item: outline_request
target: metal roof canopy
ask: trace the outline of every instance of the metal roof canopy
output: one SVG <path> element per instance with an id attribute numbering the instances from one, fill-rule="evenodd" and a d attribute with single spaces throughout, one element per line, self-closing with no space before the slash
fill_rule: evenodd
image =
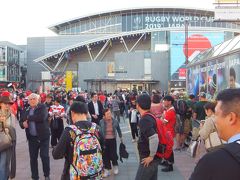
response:
<path id="1" fill-rule="evenodd" d="M 190 13 L 198 13 L 206 15 L 208 14 L 214 16 L 214 12 L 213 10 L 201 9 L 192 8 L 188 8 L 180 7 L 182 8 L 172 7 L 143 7 L 137 8 L 129 8 L 118 10 L 108 11 L 91 14 L 82 16 L 75 18 L 70 19 L 50 26 L 48 28 L 54 32 L 57 33 L 60 27 L 74 23 L 85 20 L 98 17 L 104 16 L 108 16 L 112 15 L 128 13 L 136 12 L 141 12 L 149 10 L 153 11 L 164 11 L 162 12 L 168 11 L 173 12 L 182 11 Z"/>
<path id="2" fill-rule="evenodd" d="M 176 27 L 177 28 L 169 27 L 171 28 L 152 29 L 145 29 L 136 31 L 126 32 L 119 33 L 101 37 L 82 42 L 74 45 L 63 48 L 53 52 L 49 53 L 34 60 L 32 61 L 37 62 L 39 62 L 47 59 L 57 55 L 61 56 L 63 54 L 61 53 L 69 52 L 78 48 L 79 48 L 93 44 L 99 42 L 103 41 L 120 39 L 121 37 L 125 37 L 133 35 L 141 35 L 145 33 L 149 33 L 154 32 L 171 30 L 172 31 L 184 31 L 184 28 L 180 28 Z M 234 29 L 227 28 L 211 27 L 213 28 L 207 27 L 191 27 L 191 31 L 206 31 L 206 30 L 210 32 L 213 31 L 213 32 L 218 31 L 226 31 L 235 32 L 238 30 Z M 240 33 L 240 28 L 239 31 Z"/>
<path id="3" fill-rule="evenodd" d="M 201 64 L 205 62 L 206 62 L 226 56 L 230 54 L 232 54 L 240 51 L 240 35 L 237 36 L 231 39 L 217 45 L 202 52 L 193 59 L 193 61 L 188 64 L 187 67 L 190 67 Z"/>

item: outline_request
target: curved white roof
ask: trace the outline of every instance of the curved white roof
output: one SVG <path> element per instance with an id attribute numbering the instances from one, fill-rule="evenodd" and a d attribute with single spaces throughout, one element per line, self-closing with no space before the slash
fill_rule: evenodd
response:
<path id="1" fill-rule="evenodd" d="M 151 9 L 162 11 L 167 11 L 165 10 L 172 11 L 178 11 L 180 10 L 181 12 L 184 11 L 196 13 L 196 12 L 201 13 L 205 15 L 207 14 L 211 14 L 214 15 L 214 11 L 212 10 L 206 9 L 202 9 L 182 7 L 138 7 L 134 8 L 129 8 L 116 10 L 99 12 L 99 13 L 90 14 L 74 18 L 66 20 L 50 26 L 48 28 L 53 31 L 56 32 L 57 32 L 58 27 L 59 27 L 77 22 L 81 21 L 82 20 L 88 19 L 101 16 L 113 15 L 115 14 L 126 13 L 134 11 L 138 12 L 144 10 L 144 11 L 149 10 L 153 10 Z"/>

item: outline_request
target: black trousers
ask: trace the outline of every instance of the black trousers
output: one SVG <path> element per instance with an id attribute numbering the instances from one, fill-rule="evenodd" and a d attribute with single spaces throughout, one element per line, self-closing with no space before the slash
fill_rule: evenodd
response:
<path id="1" fill-rule="evenodd" d="M 149 165 L 148 167 L 144 167 L 144 165 L 140 163 L 139 165 L 135 179 L 136 180 L 157 180 L 158 178 L 158 161 L 154 159 Z"/>
<path id="2" fill-rule="evenodd" d="M 130 121 L 131 132 L 133 140 L 134 139 L 139 136 L 138 135 L 137 123 L 131 123 Z"/>
<path id="3" fill-rule="evenodd" d="M 103 158 L 104 168 L 107 169 L 111 169 L 111 161 L 113 166 L 117 166 L 118 164 L 117 160 L 118 160 L 117 150 L 117 146 L 116 139 L 106 139 L 105 142 L 105 147 L 103 153 Z"/>
<path id="4" fill-rule="evenodd" d="M 64 129 L 63 120 L 60 118 L 56 119 L 58 122 L 58 127 L 57 129 L 53 128 L 52 124 L 52 120 L 51 123 L 51 127 L 50 125 L 51 129 L 51 146 L 56 146 L 59 140 Z"/>
<path id="5" fill-rule="evenodd" d="M 31 172 L 32 174 L 32 179 L 37 180 L 39 179 L 38 164 L 38 159 L 39 149 L 40 151 L 40 155 L 42 162 L 43 170 L 45 178 L 46 177 L 48 177 L 50 173 L 50 169 L 49 152 L 49 138 L 41 141 L 36 137 L 34 136 L 30 136 L 28 140 L 29 149 L 30 159 Z"/>

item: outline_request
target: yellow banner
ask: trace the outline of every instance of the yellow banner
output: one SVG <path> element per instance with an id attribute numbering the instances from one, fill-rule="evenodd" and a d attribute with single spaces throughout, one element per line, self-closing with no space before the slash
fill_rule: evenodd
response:
<path id="1" fill-rule="evenodd" d="M 66 76 L 65 80 L 66 86 L 66 91 L 72 90 L 72 82 L 73 76 L 72 71 L 66 71 Z"/>

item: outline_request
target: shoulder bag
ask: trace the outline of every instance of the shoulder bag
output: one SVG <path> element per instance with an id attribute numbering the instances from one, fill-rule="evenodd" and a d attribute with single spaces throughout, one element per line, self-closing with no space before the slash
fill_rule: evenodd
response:
<path id="1" fill-rule="evenodd" d="M 9 133 L 7 132 L 6 132 L 3 122 L 0 122 L 0 127 L 1 125 L 0 130 L 0 152 L 3 152 L 4 151 L 12 146 L 12 139 Z"/>
<path id="2" fill-rule="evenodd" d="M 224 144 L 224 141 L 221 139 L 220 138 L 218 134 L 218 132 L 215 124 L 211 118 L 211 120 L 214 126 L 215 130 L 214 132 L 210 133 L 208 138 L 209 142 L 210 143 L 206 143 L 205 141 L 205 146 L 208 152 L 209 152 L 220 147 Z"/>

